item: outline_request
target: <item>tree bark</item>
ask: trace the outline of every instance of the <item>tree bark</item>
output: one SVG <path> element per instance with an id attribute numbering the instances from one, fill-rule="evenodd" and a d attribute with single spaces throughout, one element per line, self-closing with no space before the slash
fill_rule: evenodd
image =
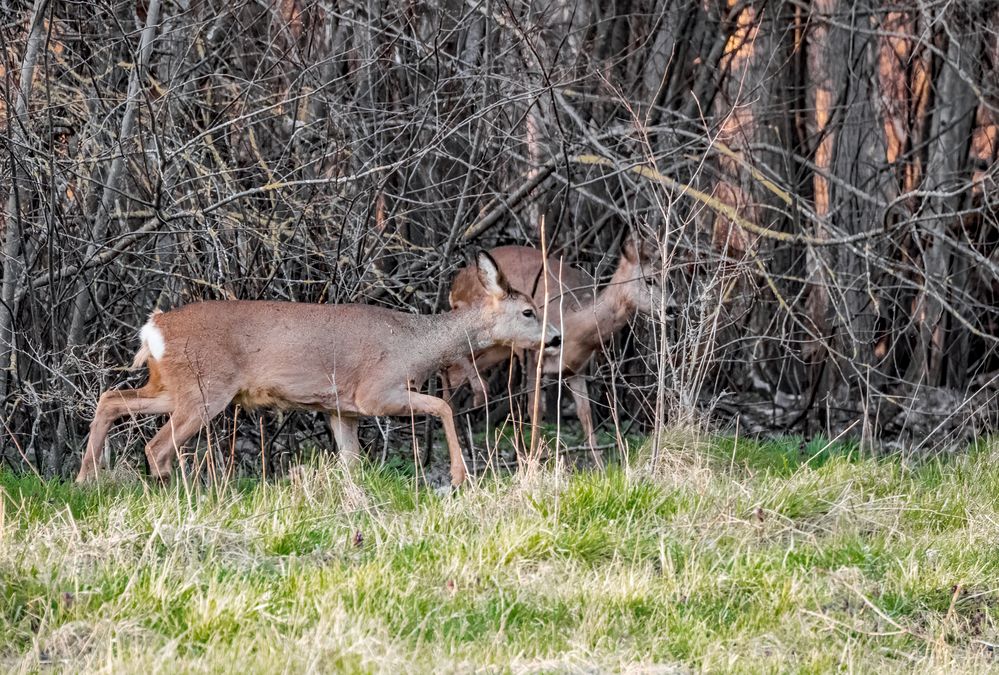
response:
<path id="1" fill-rule="evenodd" d="M 979 102 L 972 84 L 980 77 L 982 50 L 981 27 L 970 8 L 960 8 L 945 19 L 948 24 L 946 52 L 936 80 L 936 93 L 928 137 L 928 154 L 923 187 L 930 194 L 925 205 L 925 229 L 929 233 L 923 258 L 923 287 L 916 304 L 918 343 L 906 376 L 908 382 L 937 386 L 945 384 L 946 378 L 942 371 L 946 329 L 942 299 L 952 295 L 953 274 L 959 273 L 950 253 L 950 248 L 944 244 L 956 222 L 958 212 L 970 197 L 972 168 L 969 151 Z"/>
<path id="2" fill-rule="evenodd" d="M 850 234 L 866 231 L 879 220 L 880 212 L 871 201 L 859 198 L 859 194 L 873 194 L 888 202 L 890 178 L 882 116 L 878 106 L 878 41 L 874 32 L 877 7 L 873 2 L 840 4 L 848 16 L 849 27 L 831 26 L 827 55 L 833 105 L 831 115 L 832 141 L 830 174 L 837 179 L 829 184 L 829 219 L 839 233 Z M 829 387 L 826 400 L 832 413 L 835 432 L 852 426 L 868 446 L 877 434 L 875 426 L 881 422 L 880 408 L 883 381 L 873 352 L 880 292 L 872 278 L 868 256 L 879 256 L 881 252 L 874 248 L 840 247 L 832 259 L 827 259 L 831 291 L 829 295 L 831 339 L 838 362 L 833 369 L 826 368 Z"/>

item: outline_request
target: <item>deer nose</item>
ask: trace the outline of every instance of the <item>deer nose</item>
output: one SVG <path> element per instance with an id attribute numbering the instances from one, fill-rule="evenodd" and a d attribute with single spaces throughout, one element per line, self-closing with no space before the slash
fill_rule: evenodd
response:
<path id="1" fill-rule="evenodd" d="M 546 347 L 553 348 L 560 347 L 562 340 L 561 335 L 555 335 L 546 343 Z"/>

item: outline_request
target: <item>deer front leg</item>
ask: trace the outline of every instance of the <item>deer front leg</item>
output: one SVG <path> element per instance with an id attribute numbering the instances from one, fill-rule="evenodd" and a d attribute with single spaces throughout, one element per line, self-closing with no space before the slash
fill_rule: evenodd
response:
<path id="1" fill-rule="evenodd" d="M 329 416 L 329 420 L 340 455 L 340 460 L 348 470 L 355 468 L 359 460 L 360 448 L 358 437 L 358 419 L 354 417 L 345 417 L 332 412 Z"/>
<path id="2" fill-rule="evenodd" d="M 565 379 L 565 383 L 574 400 L 578 418 L 595 463 L 599 467 L 603 466 L 602 452 L 597 449 L 588 388 L 585 377 L 579 374 L 575 374 Z"/>
<path id="3" fill-rule="evenodd" d="M 468 382 L 473 394 L 473 406 L 477 408 L 485 406 L 487 397 L 484 382 L 479 370 L 470 358 L 468 359 L 463 359 L 461 363 L 462 371 L 462 380 Z"/>
<path id="4" fill-rule="evenodd" d="M 416 413 L 430 414 L 439 418 L 443 425 L 449 450 L 451 478 L 452 485 L 457 486 L 465 481 L 467 473 L 450 405 L 442 399 L 413 391 L 404 390 L 397 395 L 382 398 L 375 406 L 366 406 L 365 415 L 407 416 Z"/>
<path id="5" fill-rule="evenodd" d="M 481 377 L 471 357 L 465 357 L 445 368 L 441 374 L 443 399 L 449 403 L 454 392 L 467 382 L 472 390 L 474 407 L 480 407 L 486 403 L 486 394 Z"/>

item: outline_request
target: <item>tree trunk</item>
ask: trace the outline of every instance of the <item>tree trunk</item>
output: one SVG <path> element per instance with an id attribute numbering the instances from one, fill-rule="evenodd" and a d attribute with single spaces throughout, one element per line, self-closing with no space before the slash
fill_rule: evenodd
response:
<path id="1" fill-rule="evenodd" d="M 826 63 L 832 105 L 829 124 L 831 144 L 828 218 L 838 233 L 852 234 L 866 232 L 882 216 L 876 203 L 887 200 L 890 182 L 882 117 L 878 105 L 878 44 L 873 23 L 877 8 L 873 3 L 852 4 L 843 2 L 839 6 L 849 13 L 849 26 L 833 25 L 829 27 Z M 882 378 L 873 351 L 878 315 L 880 289 L 875 288 L 868 256 L 880 256 L 876 242 L 866 242 L 855 246 L 841 246 L 823 253 L 826 270 L 829 336 L 834 362 L 825 368 L 826 381 L 825 404 L 830 413 L 830 434 L 850 429 L 869 445 L 880 421 Z M 875 201 L 861 195 L 874 195 Z"/>
<path id="2" fill-rule="evenodd" d="M 29 121 L 27 114 L 36 61 L 44 39 L 45 16 L 49 0 L 36 0 L 32 14 L 31 25 L 20 73 L 19 91 L 14 108 L 14 116 L 10 123 L 11 142 L 8 149 L 11 166 L 12 183 L 4 217 L 6 228 L 4 248 L 0 311 L 0 400 L 6 401 L 11 376 L 16 377 L 17 365 L 14 330 L 14 321 L 17 314 L 17 304 L 18 288 L 23 267 L 21 259 L 23 220 L 30 194 L 31 184 L 26 169 L 19 171 L 20 160 L 16 156 L 20 148 L 27 148 L 26 131 Z"/>
<path id="3" fill-rule="evenodd" d="M 928 153 L 923 189 L 930 193 L 925 205 L 924 227 L 930 235 L 926 241 L 923 259 L 923 286 L 916 303 L 918 342 L 905 379 L 911 383 L 938 386 L 947 381 L 942 370 L 946 331 L 943 300 L 952 297 L 952 276 L 965 261 L 955 265 L 944 240 L 952 237 L 951 230 L 957 224 L 958 214 L 970 196 L 972 168 L 969 152 L 979 101 L 972 83 L 980 77 L 982 42 L 980 27 L 971 11 L 960 8 L 948 16 L 946 54 L 936 80 L 936 93 L 928 137 Z"/>
<path id="4" fill-rule="evenodd" d="M 147 10 L 145 26 L 141 34 L 138 56 L 129 76 L 126 103 L 118 140 L 118 148 L 104 182 L 100 202 L 95 215 L 91 241 L 87 248 L 84 263 L 97 255 L 105 240 L 112 209 L 119 196 L 119 187 L 128 154 L 133 146 L 132 139 L 141 92 L 142 81 L 149 62 L 158 24 L 161 4 L 160 0 L 150 0 Z M 84 343 L 86 325 L 90 309 L 90 291 L 88 277 L 85 271 L 77 284 L 67 339 L 67 347 L 71 349 Z M 59 472 L 63 449 L 72 444 L 72 426 L 63 411 L 57 424 L 56 441 L 52 451 L 51 466 L 44 467 L 47 474 L 51 475 Z M 67 389 L 66 395 L 71 396 L 72 392 Z"/>
<path id="5" fill-rule="evenodd" d="M 111 212 L 119 193 L 118 188 L 131 144 L 131 138 L 134 132 L 136 115 L 141 96 L 140 88 L 150 58 L 158 24 L 161 4 L 160 0 L 151 0 L 147 9 L 146 24 L 141 34 L 137 61 L 130 74 L 125 108 L 118 141 L 119 147 L 105 181 L 100 204 L 94 217 L 94 225 L 92 241 L 88 247 L 85 260 L 91 259 L 103 245 Z M 86 289 L 87 283 L 85 273 L 78 286 L 69 330 L 68 345 L 72 347 L 82 344 L 86 319 L 89 311 L 89 295 Z"/>

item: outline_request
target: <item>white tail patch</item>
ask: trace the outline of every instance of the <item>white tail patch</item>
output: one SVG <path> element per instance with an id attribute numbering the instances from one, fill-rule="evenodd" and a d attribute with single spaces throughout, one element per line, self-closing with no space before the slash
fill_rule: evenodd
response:
<path id="1" fill-rule="evenodd" d="M 149 321 L 144 325 L 140 331 L 140 338 L 143 344 L 148 347 L 150 355 L 153 359 L 160 360 L 165 353 L 165 342 L 161 331 L 154 323 L 154 319 L 152 316 Z"/>

